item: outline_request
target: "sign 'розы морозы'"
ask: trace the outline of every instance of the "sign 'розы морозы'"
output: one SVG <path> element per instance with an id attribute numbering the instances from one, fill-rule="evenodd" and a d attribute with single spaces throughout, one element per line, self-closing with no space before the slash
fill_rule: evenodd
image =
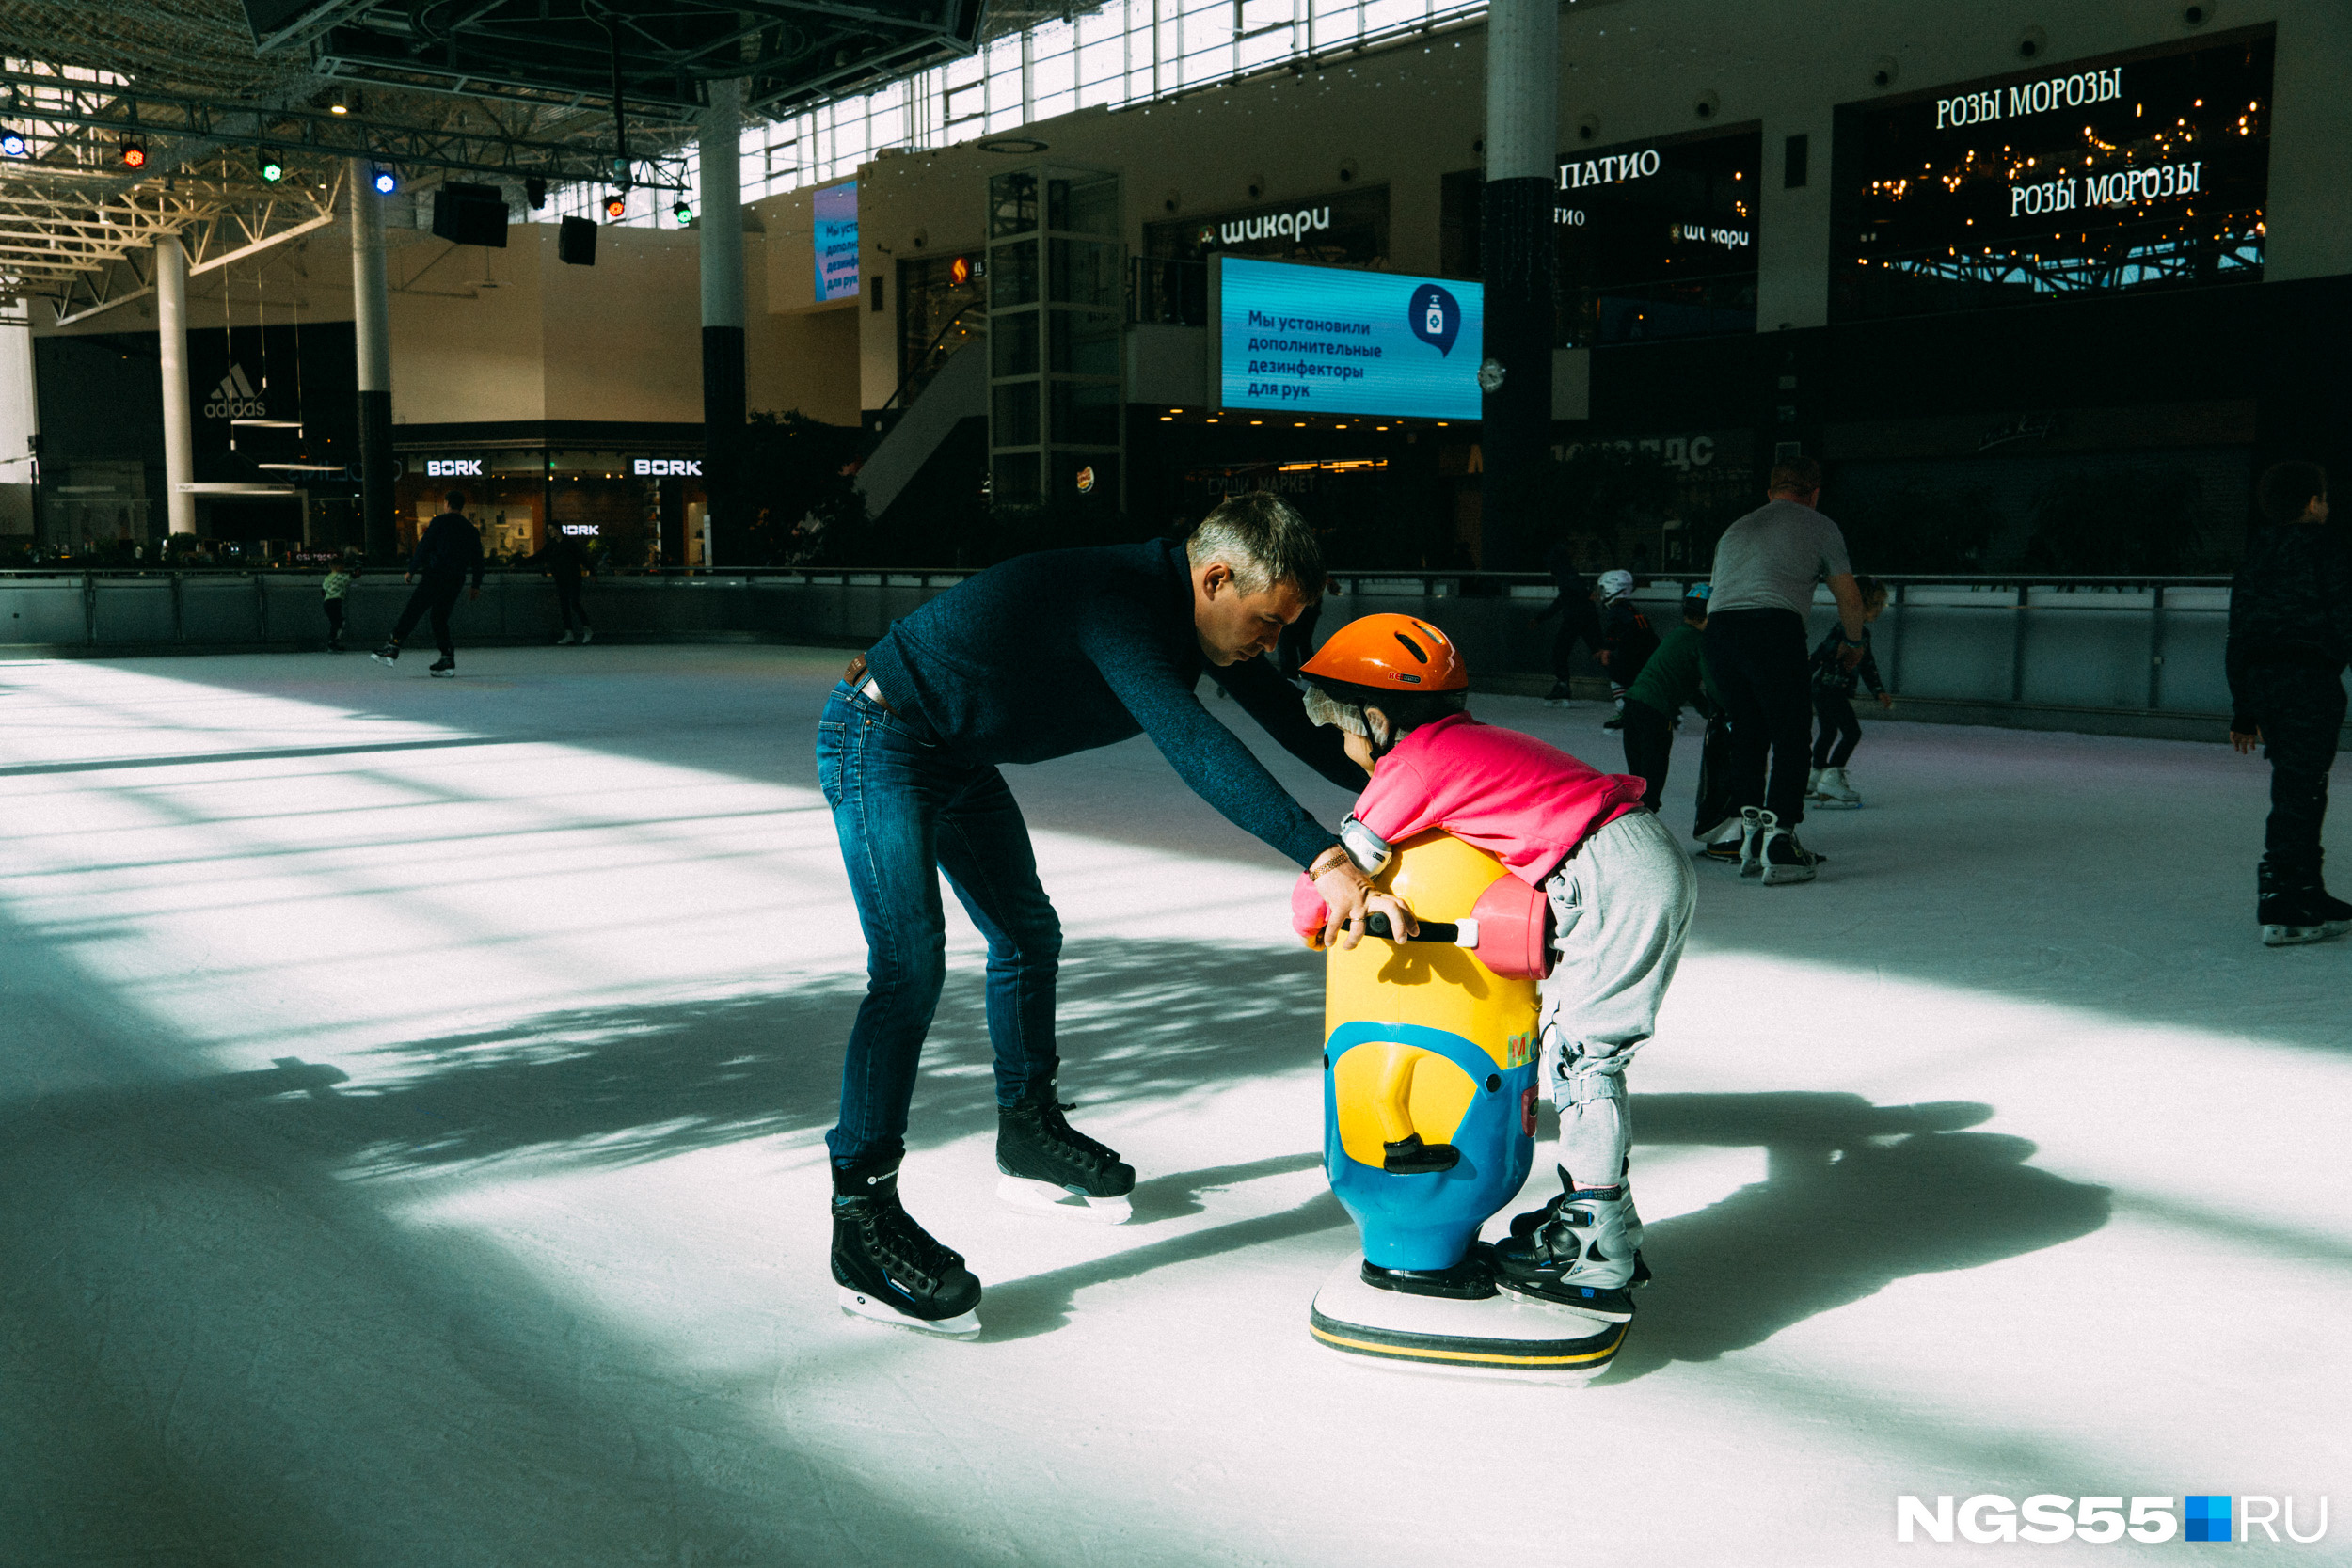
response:
<path id="1" fill-rule="evenodd" d="M 2122 57 L 2048 68 L 1994 81 L 1934 87 L 1904 99 L 1840 105 L 1836 137 L 1834 313 L 1845 318 L 1914 313 L 2147 288 L 2259 280 L 2262 271 L 2274 37 L 2266 28 Z"/>

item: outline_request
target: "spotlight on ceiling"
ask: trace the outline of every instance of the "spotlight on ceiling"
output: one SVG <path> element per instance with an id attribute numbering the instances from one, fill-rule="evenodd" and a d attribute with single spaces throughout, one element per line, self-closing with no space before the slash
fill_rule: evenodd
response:
<path id="1" fill-rule="evenodd" d="M 395 173 L 389 168 L 378 166 L 373 171 L 371 181 L 373 189 L 380 195 L 388 196 L 395 193 L 399 187 L 399 182 Z"/>

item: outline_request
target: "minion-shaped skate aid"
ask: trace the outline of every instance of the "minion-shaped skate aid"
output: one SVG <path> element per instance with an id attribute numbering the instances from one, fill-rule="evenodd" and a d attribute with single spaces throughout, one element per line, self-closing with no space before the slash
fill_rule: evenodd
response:
<path id="1" fill-rule="evenodd" d="M 1335 1194 L 1359 1227 L 1363 1252 L 1327 1278 L 1313 1302 L 1310 1329 L 1325 1344 L 1348 1353 L 1458 1369 L 1572 1376 L 1595 1373 L 1613 1358 L 1627 1326 L 1498 1289 L 1479 1227 L 1518 1192 L 1532 1169 L 1540 1022 L 1537 982 L 1551 964 L 1547 899 L 1488 854 L 1440 831 L 1406 841 L 1375 881 L 1414 913 L 1422 931 L 1408 943 L 1368 936 L 1353 949 L 1328 952 L 1324 1063 L 1325 1166 Z"/>

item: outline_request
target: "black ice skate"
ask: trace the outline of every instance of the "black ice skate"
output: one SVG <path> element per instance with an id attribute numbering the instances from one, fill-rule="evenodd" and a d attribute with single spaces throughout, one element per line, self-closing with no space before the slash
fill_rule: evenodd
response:
<path id="1" fill-rule="evenodd" d="M 389 641 L 371 655 L 375 661 L 390 664 L 394 663 L 400 656 L 401 649 L 398 642 Z"/>
<path id="2" fill-rule="evenodd" d="M 453 656 L 445 656 L 428 667 L 428 673 L 432 676 L 439 678 L 453 678 L 455 672 L 455 662 Z"/>
<path id="3" fill-rule="evenodd" d="M 1073 1106 L 1056 1101 L 1053 1079 L 1032 1084 L 1019 1105 L 1001 1108 L 996 1160 L 1001 1172 L 998 1197 L 1015 1209 L 1106 1224 L 1121 1224 L 1131 1217 L 1136 1173 L 1109 1148 L 1072 1130 L 1062 1113 Z"/>
<path id="4" fill-rule="evenodd" d="M 940 1243 L 908 1215 L 897 1195 L 898 1163 L 891 1160 L 834 1168 L 832 1273 L 839 1288 L 838 1300 L 843 1311 L 886 1323 L 960 1338 L 976 1337 L 981 1327 L 974 1310 L 981 1298 L 981 1286 L 958 1254 Z"/>
<path id="5" fill-rule="evenodd" d="M 1767 886 L 1809 881 L 1817 876 L 1817 866 L 1823 858 L 1804 848 L 1797 839 L 1794 831 L 1781 826 L 1774 812 L 1757 811 L 1756 820 L 1761 830 L 1756 863 L 1761 881 Z"/>
<path id="6" fill-rule="evenodd" d="M 2265 945 L 2275 947 L 2313 942 L 2352 930 L 2352 907 L 2328 895 L 2316 873 L 2276 869 L 2266 863 L 2258 868 L 2258 918 Z"/>
<path id="7" fill-rule="evenodd" d="M 1551 1216 L 1530 1234 L 1509 1238 L 1494 1248 L 1499 1283 L 1506 1290 L 1563 1306 L 1610 1322 L 1629 1322 L 1635 1313 L 1631 1291 L 1636 1254 L 1627 1231 L 1632 1205 L 1621 1187 L 1580 1195 L 1565 1195 Z"/>

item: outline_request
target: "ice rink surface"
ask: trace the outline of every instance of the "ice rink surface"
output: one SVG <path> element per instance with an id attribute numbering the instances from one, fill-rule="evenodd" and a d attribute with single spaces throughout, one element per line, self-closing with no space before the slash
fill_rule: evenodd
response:
<path id="1" fill-rule="evenodd" d="M 2333 1493 L 2327 1542 L 2240 1549 L 2290 1561 L 2351 1561 L 2352 940 L 2271 952 L 2257 942 L 2250 895 L 2268 770 L 2220 747 L 1874 722 L 1851 769 L 1867 808 L 1813 816 L 1804 837 L 1832 857 L 1819 883 L 1770 890 L 1704 866 L 1697 930 L 1656 1037 L 1634 1068 L 1636 1178 L 1657 1277 L 1614 1369 L 1570 1389 L 1396 1371 L 1322 1349 L 1306 1333 L 1309 1297 L 1354 1238 L 1319 1172 L 1321 965 L 1286 933 L 1287 866 L 1193 799 L 1144 741 L 1010 774 L 1068 931 L 1062 1010 L 1065 1097 L 1143 1173 L 1129 1227 L 1071 1226 L 998 1207 L 976 938 L 960 917 L 903 1179 L 909 1206 L 986 1281 L 981 1339 L 946 1343 L 844 1318 L 829 1280 L 822 1143 L 865 955 L 811 759 L 815 714 L 844 656 L 824 650 L 597 648 L 468 652 L 457 682 L 327 655 L 0 664 L 0 1560 L 11 1565 L 938 1564 L 1874 1564 L 2003 1548 L 1895 1544 L 1898 1495 L 2292 1495 L 2301 1530 Z M 1618 768 L 1598 708 L 1486 698 L 1476 710 Z M 2129 1543 L 2005 1548 L 2043 1563 L 2180 1555 Z M 1696 738 L 1684 737 L 1666 819 L 1688 830 Z M 1283 761 L 1277 770 L 1328 822 L 1344 797 Z M 2344 811 L 2329 832 L 2352 884 Z"/>

